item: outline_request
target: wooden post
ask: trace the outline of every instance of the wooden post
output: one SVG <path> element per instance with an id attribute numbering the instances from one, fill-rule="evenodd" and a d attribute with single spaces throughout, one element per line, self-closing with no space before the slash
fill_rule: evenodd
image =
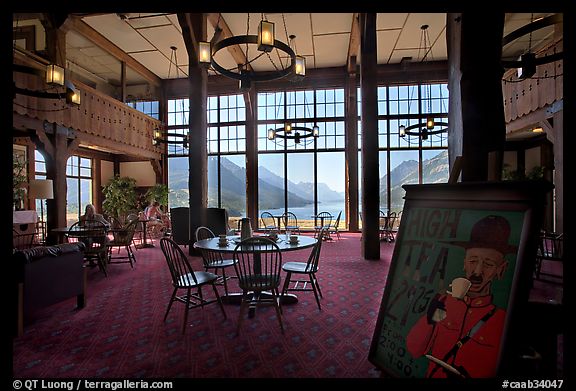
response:
<path id="1" fill-rule="evenodd" d="M 248 92 L 244 94 L 246 107 L 246 196 L 246 215 L 250 218 L 253 229 L 257 227 L 258 219 L 258 159 L 257 136 L 256 111 L 256 105 L 257 99 L 255 89 L 253 85 Z"/>
<path id="2" fill-rule="evenodd" d="M 377 91 L 377 51 L 376 28 L 376 13 L 360 13 L 361 44 L 361 72 L 362 110 L 361 114 L 362 126 L 362 222 L 363 226 L 362 245 L 362 252 L 365 259 L 373 260 L 380 259 L 379 218 L 379 165 L 378 132 Z"/>
<path id="3" fill-rule="evenodd" d="M 467 12 L 460 14 L 448 14 L 447 27 L 449 60 L 450 122 L 449 147 L 450 163 L 453 164 L 455 157 L 461 155 L 465 157 L 462 163 L 462 181 L 484 181 L 498 176 L 496 172 L 501 169 L 501 156 L 504 146 L 506 133 L 501 79 L 504 70 L 501 64 L 502 41 L 504 20 L 504 13 L 492 13 L 488 15 Z M 489 156 L 492 151 L 496 158 L 493 162 L 492 172 L 489 173 Z M 492 26 L 489 31 L 484 28 L 488 25 Z"/>
<path id="4" fill-rule="evenodd" d="M 358 118 L 357 87 L 356 61 L 356 57 L 350 58 L 350 68 L 354 71 L 349 73 L 346 82 L 346 125 L 345 129 L 346 145 L 345 150 L 346 172 L 346 219 L 348 223 L 348 229 L 352 232 L 357 232 L 359 228 L 358 211 L 358 130 L 357 122 Z"/>
<path id="5" fill-rule="evenodd" d="M 190 136 L 189 145 L 189 203 L 190 207 L 189 220 L 190 243 L 194 242 L 194 233 L 199 226 L 205 225 L 205 209 L 207 205 L 207 133 L 207 117 L 206 113 L 207 103 L 207 70 L 198 63 L 198 41 L 206 40 L 207 32 L 206 16 L 201 13 L 179 13 L 178 17 L 189 58 L 188 94 L 190 103 L 189 116 L 189 132 Z M 197 254 L 192 245 L 188 247 L 191 255 Z"/>

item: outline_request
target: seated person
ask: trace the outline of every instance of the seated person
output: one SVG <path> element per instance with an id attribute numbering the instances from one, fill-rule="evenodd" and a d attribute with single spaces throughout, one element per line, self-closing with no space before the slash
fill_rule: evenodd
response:
<path id="1" fill-rule="evenodd" d="M 86 223 L 83 225 L 89 225 L 90 220 L 91 221 L 97 221 L 102 223 L 106 226 L 106 230 L 110 228 L 110 223 L 100 214 L 96 213 L 94 205 L 90 204 L 87 204 L 85 208 L 85 214 L 81 216 L 80 217 L 78 221 Z"/>
<path id="2" fill-rule="evenodd" d="M 166 232 L 171 229 L 171 224 L 170 220 L 166 214 L 160 209 L 160 205 L 158 201 L 154 201 L 145 209 L 144 214 L 148 221 L 148 225 L 154 229 Z"/>
<path id="3" fill-rule="evenodd" d="M 102 215 L 95 212 L 95 207 L 91 204 L 87 204 L 85 208 L 85 214 L 79 217 L 79 221 L 82 226 L 90 227 L 92 222 L 96 221 L 101 223 L 105 225 L 106 230 L 110 229 L 111 225 Z M 86 245 L 87 248 L 92 248 L 93 239 L 89 237 L 79 239 Z M 106 242 L 109 242 L 109 238 L 106 236 Z"/>

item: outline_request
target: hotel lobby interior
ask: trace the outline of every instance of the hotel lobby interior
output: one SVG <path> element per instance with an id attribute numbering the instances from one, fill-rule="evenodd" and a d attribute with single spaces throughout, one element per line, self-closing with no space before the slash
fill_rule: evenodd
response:
<path id="1" fill-rule="evenodd" d="M 563 284 L 571 230 L 566 210 L 571 209 L 565 183 L 564 76 L 568 30 L 564 12 L 467 12 L 455 13 L 12 13 L 12 68 L 13 244 L 10 254 L 10 378 L 15 379 L 129 379 L 136 380 L 205 379 L 355 379 L 376 387 L 400 379 L 446 378 L 458 381 L 485 378 L 487 387 L 500 387 L 502 379 L 557 381 L 570 378 L 572 334 L 565 303 L 571 303 Z"/>

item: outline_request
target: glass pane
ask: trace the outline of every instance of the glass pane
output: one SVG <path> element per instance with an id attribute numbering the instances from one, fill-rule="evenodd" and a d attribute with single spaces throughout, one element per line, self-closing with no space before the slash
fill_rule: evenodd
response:
<path id="1" fill-rule="evenodd" d="M 67 178 L 67 195 L 66 214 L 67 226 L 71 225 L 75 222 L 79 220 L 80 214 L 80 209 L 78 189 L 79 185 L 79 179 L 75 178 Z"/>
<path id="2" fill-rule="evenodd" d="M 288 155 L 288 210 L 295 214 L 301 229 L 314 229 L 314 219 L 310 217 L 315 214 L 314 203 L 314 157 L 313 153 L 294 153 Z"/>
<path id="3" fill-rule="evenodd" d="M 387 151 L 379 151 L 379 170 L 380 186 L 380 209 L 387 213 L 388 209 L 387 192 L 388 188 L 387 181 L 388 181 L 387 162 Z"/>
<path id="4" fill-rule="evenodd" d="M 169 194 L 169 202 L 170 208 L 177 207 L 189 207 L 189 191 L 188 187 L 189 177 L 189 163 L 187 157 L 168 158 L 168 188 L 170 189 Z"/>
<path id="5" fill-rule="evenodd" d="M 85 211 L 84 210 L 87 204 L 91 204 L 92 202 L 92 181 L 87 179 L 80 179 L 80 193 L 81 211 Z M 98 211 L 96 212 L 100 212 L 102 211 Z"/>
<path id="6" fill-rule="evenodd" d="M 208 159 L 208 203 L 207 207 L 219 207 L 218 202 L 218 156 L 209 156 Z"/>
<path id="7" fill-rule="evenodd" d="M 221 207 L 228 210 L 230 220 L 229 224 L 232 228 L 236 227 L 236 221 L 241 217 L 246 216 L 246 182 L 245 159 L 245 155 L 229 155 L 221 158 Z"/>
<path id="8" fill-rule="evenodd" d="M 283 213 L 285 204 L 284 189 L 284 163 L 283 154 L 260 154 L 258 158 L 259 159 L 258 176 L 259 180 L 258 187 L 259 209 L 258 216 L 264 211 L 269 211 L 274 215 Z M 262 226 L 261 220 L 258 223 L 252 222 L 252 227 Z"/>
<path id="9" fill-rule="evenodd" d="M 418 151 L 414 150 L 415 151 L 390 151 L 390 177 L 391 181 L 390 186 L 390 194 L 391 202 L 390 209 L 397 212 L 403 209 L 405 192 L 401 185 L 408 184 L 416 184 L 419 182 L 418 175 Z"/>
<path id="10" fill-rule="evenodd" d="M 317 211 L 320 212 L 326 211 L 333 215 L 333 224 L 341 211 L 342 213 L 339 228 L 346 227 L 345 216 L 345 152 L 324 152 L 317 154 L 317 180 L 318 202 Z"/>
<path id="11" fill-rule="evenodd" d="M 447 183 L 449 175 L 448 150 L 424 150 L 422 153 L 422 183 Z"/>

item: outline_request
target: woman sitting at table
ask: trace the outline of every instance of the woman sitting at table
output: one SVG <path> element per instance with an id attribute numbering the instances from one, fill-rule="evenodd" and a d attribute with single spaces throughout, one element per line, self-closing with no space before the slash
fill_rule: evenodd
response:
<path id="1" fill-rule="evenodd" d="M 144 215 L 148 221 L 148 225 L 154 233 L 162 232 L 167 233 L 171 228 L 171 224 L 170 220 L 166 214 L 160 209 L 160 205 L 158 201 L 153 201 L 150 205 L 145 208 Z"/>
<path id="2" fill-rule="evenodd" d="M 100 214 L 96 213 L 94 205 L 90 204 L 87 204 L 85 208 L 85 214 L 81 216 L 80 216 L 79 220 L 80 222 L 84 222 L 84 225 L 89 225 L 91 220 L 92 221 L 97 221 L 102 223 L 106 226 L 106 230 L 110 228 L 110 223 Z"/>

